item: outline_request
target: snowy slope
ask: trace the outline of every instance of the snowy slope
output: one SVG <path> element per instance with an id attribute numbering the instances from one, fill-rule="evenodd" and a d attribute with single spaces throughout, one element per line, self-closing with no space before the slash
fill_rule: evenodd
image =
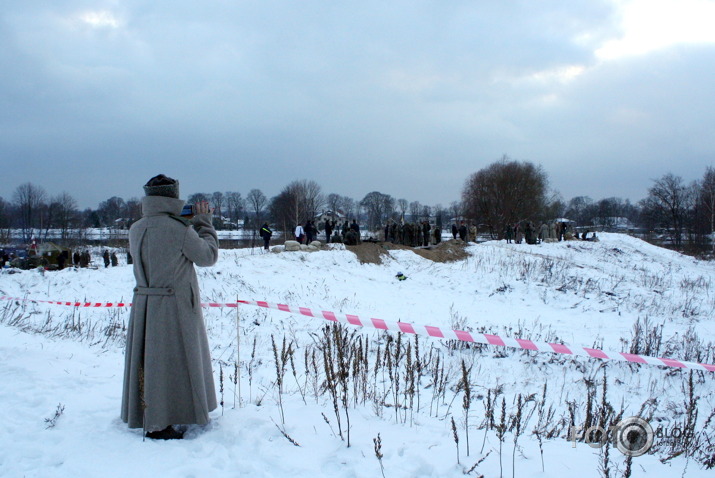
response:
<path id="1" fill-rule="evenodd" d="M 622 476 L 626 458 L 613 447 L 607 463 L 603 450 L 567 441 L 570 407 L 576 424 L 584 422 L 589 398 L 601 402 L 604 361 L 483 346 L 461 347 L 422 337 L 418 345 L 431 371 L 439 355 L 447 381 L 440 397 L 432 380 L 435 372 L 425 371 L 419 383 L 420 406 L 391 391 L 394 385 L 381 369 L 366 385 L 373 395 L 349 406 L 351 447 L 340 438 L 335 410 L 318 374 L 308 373 L 303 354 L 315 351 L 326 321 L 241 305 L 240 357 L 236 347 L 236 309 L 204 309 L 218 385 L 220 369 L 224 370 L 225 406 L 213 412 L 213 423 L 202 429 L 191 429 L 186 440 L 175 442 L 142 442 L 141 432 L 129 431 L 118 418 L 121 395 L 123 332 L 129 309 L 78 309 L 40 303 L 4 301 L 0 319 L 0 429 L 0 476 L 171 476 L 382 476 L 373 441 L 380 433 L 385 477 L 460 476 L 485 455 L 489 455 L 468 476 L 500 476 L 500 461 L 504 476 L 528 476 L 602 476 L 598 467 L 611 466 L 611 476 Z M 224 250 L 216 267 L 198 270 L 203 301 L 263 300 L 384 319 L 622 351 L 632 348 L 634 323 L 659 332 L 663 341 L 655 346 L 659 356 L 714 363 L 715 266 L 621 235 L 603 234 L 600 242 L 566 242 L 531 246 L 492 242 L 468 246 L 469 258 L 454 262 L 433 262 L 407 250 L 391 250 L 381 264 L 361 264 L 355 254 L 340 247 L 313 253 L 264 254 L 257 250 Z M 626 416 L 635 415 L 650 398 L 658 401 L 645 407 L 655 426 L 677 427 L 686 416 L 687 371 L 609 362 L 606 366 L 607 401 Z M 0 295 L 38 299 L 89 302 L 128 302 L 134 282 L 129 265 L 116 268 L 51 272 L 29 271 L 0 275 Z M 508 415 L 515 415 L 517 398 L 531 396 L 524 411 L 532 410 L 514 455 L 514 430 L 506 432 L 501 448 L 497 430 L 484 428 L 487 393 L 497 389 Z M 633 459 L 632 476 L 710 476 L 694 458 L 679 456 L 663 464 L 658 460 L 670 455 L 663 442 L 649 454 Z M 696 431 L 714 433 L 707 418 L 715 406 L 713 374 L 694 373 L 698 415 Z M 280 347 L 284 338 L 295 347 L 296 374 L 288 367 L 280 412 L 272 339 Z M 543 441 L 543 461 L 537 437 L 538 405 L 546 383 L 545 406 L 555 410 L 549 420 L 559 436 Z M 383 331 L 349 328 L 370 345 L 370 367 L 374 367 L 376 350 L 395 345 Z M 462 361 L 468 366 L 472 400 L 466 416 L 460 386 Z M 240 404 L 233 406 L 239 392 L 229 378 L 238 362 L 241 370 Z M 459 432 L 459 463 L 451 423 L 452 417 Z M 65 408 L 51 428 L 47 422 L 61 404 Z M 403 336 L 402 349 L 415 346 L 414 337 Z M 410 278 L 402 283 L 393 277 L 399 270 Z"/>

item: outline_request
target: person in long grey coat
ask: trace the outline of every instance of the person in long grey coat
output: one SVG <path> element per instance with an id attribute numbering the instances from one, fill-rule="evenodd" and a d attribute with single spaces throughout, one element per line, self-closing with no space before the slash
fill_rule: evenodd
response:
<path id="1" fill-rule="evenodd" d="M 142 218 L 131 226 L 129 237 L 136 283 L 127 334 L 121 418 L 131 428 L 143 428 L 149 438 L 182 438 L 183 432 L 171 425 L 209 423 L 209 412 L 217 408 L 217 403 L 209 347 L 200 302 L 199 288 L 194 266 L 211 266 L 218 260 L 218 238 L 212 225 L 208 203 L 196 204 L 196 214 L 190 221 L 180 216 L 184 202 L 178 198 L 178 181 L 160 175 L 151 179 L 144 188 L 146 195 L 142 200 Z"/>

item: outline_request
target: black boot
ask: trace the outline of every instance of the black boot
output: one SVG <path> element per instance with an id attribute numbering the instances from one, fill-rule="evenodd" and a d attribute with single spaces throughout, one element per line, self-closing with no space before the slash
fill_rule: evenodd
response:
<path id="1" fill-rule="evenodd" d="M 176 429 L 171 425 L 160 431 L 147 432 L 145 437 L 152 439 L 170 440 L 171 439 L 183 439 L 184 432 Z"/>

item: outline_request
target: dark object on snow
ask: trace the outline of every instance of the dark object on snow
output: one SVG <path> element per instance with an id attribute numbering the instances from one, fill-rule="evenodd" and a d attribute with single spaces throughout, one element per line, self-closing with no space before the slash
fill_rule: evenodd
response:
<path id="1" fill-rule="evenodd" d="M 146 433 L 146 437 L 152 439 L 170 440 L 171 439 L 183 439 L 184 433 L 183 431 L 175 429 L 173 426 L 169 426 L 164 429 L 159 431 L 149 432 Z"/>
<path id="2" fill-rule="evenodd" d="M 260 232 L 259 233 L 264 242 L 264 248 L 266 251 L 269 250 L 269 245 L 271 237 L 273 233 L 268 224 L 269 223 L 264 223 L 261 228 Z"/>
<path id="3" fill-rule="evenodd" d="M 351 229 L 345 235 L 345 244 L 348 245 L 355 246 L 353 245 L 358 245 L 358 233 Z"/>
<path id="4" fill-rule="evenodd" d="M 468 233 L 467 227 L 464 222 L 465 221 L 461 221 L 460 226 L 458 230 L 459 236 L 461 240 L 466 242 L 467 240 L 467 231 Z"/>
<path id="5" fill-rule="evenodd" d="M 50 264 L 44 257 L 40 256 L 23 257 L 17 257 L 10 261 L 10 266 L 19 269 L 26 270 L 35 269 L 39 267 L 45 268 Z"/>
<path id="6" fill-rule="evenodd" d="M 407 275 L 406 277 L 402 272 L 398 272 L 395 277 L 400 281 L 403 281 L 407 279 Z"/>
<path id="7" fill-rule="evenodd" d="M 80 255 L 80 267 L 85 268 L 89 267 L 90 261 L 91 263 L 91 256 L 89 252 L 85 250 Z"/>

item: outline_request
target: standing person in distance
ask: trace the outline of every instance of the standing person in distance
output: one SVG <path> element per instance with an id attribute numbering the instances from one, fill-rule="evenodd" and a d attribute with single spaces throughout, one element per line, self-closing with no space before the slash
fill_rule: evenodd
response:
<path id="1" fill-rule="evenodd" d="M 468 230 L 464 220 L 463 219 L 460 223 L 459 229 L 458 230 L 459 236 L 461 240 L 466 242 L 467 240 L 467 234 Z"/>
<path id="2" fill-rule="evenodd" d="M 334 224 L 331 220 L 327 220 L 326 219 L 325 224 L 326 243 L 330 243 L 331 236 L 334 228 Z"/>
<path id="3" fill-rule="evenodd" d="M 264 222 L 264 223 L 261 228 L 260 232 L 260 236 L 261 236 L 264 242 L 264 250 L 267 251 L 269 250 L 269 245 L 272 234 L 273 233 L 268 224 Z"/>
<path id="4" fill-rule="evenodd" d="M 217 408 L 217 403 L 208 341 L 201 309 L 199 288 L 194 265 L 206 267 L 216 264 L 219 249 L 217 235 L 212 225 L 208 202 L 197 203 L 194 216 L 189 219 L 180 216 L 185 201 L 179 200 L 179 182 L 159 174 L 144 185 L 145 196 L 142 200 L 142 218 L 131 226 L 129 241 L 136 284 L 127 335 L 121 418 L 131 428 L 142 428 L 149 439 L 177 439 L 183 437 L 184 429 L 176 425 L 203 424 L 209 423 L 209 412 Z"/>
<path id="5" fill-rule="evenodd" d="M 351 224 L 350 225 L 350 230 L 354 231 L 356 233 L 357 239 L 357 244 L 361 244 L 360 228 L 356 220 L 357 219 L 353 219 Z"/>
<path id="6" fill-rule="evenodd" d="M 305 237 L 305 231 L 302 225 L 298 224 L 295 229 L 294 234 L 296 241 L 302 244 Z"/>
<path id="7" fill-rule="evenodd" d="M 307 221 L 305 229 L 306 237 L 306 244 L 311 244 L 315 238 L 315 234 L 317 231 L 316 227 L 314 226 L 313 221 Z"/>

